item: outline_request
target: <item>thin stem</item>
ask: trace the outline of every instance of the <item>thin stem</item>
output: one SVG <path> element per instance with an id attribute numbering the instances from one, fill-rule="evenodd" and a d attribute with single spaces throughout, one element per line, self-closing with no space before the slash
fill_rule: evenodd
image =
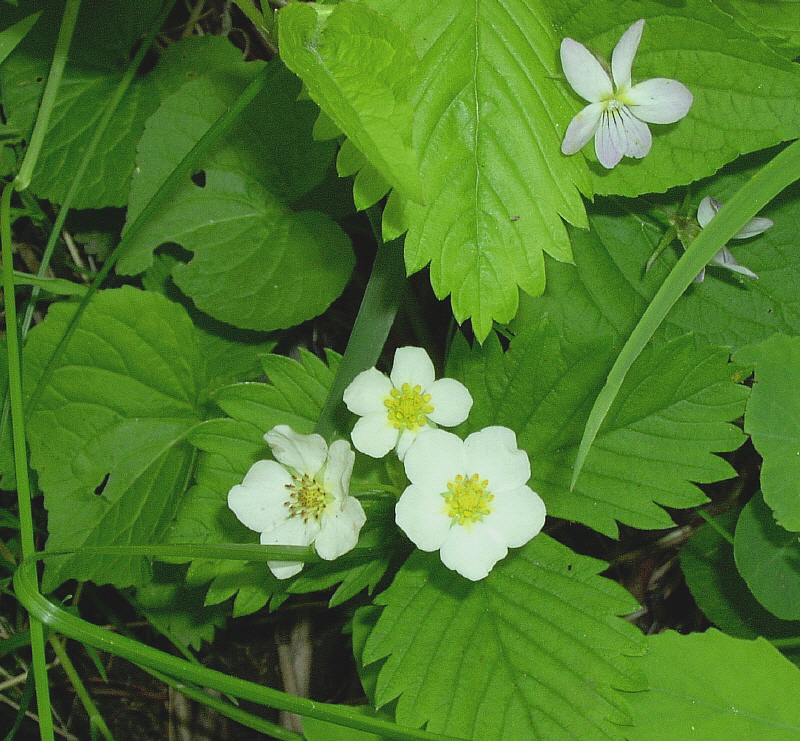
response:
<path id="1" fill-rule="evenodd" d="M 707 524 L 711 527 L 732 546 L 734 545 L 734 539 L 732 535 L 716 521 L 716 519 L 710 515 L 705 509 L 699 507 L 694 510 L 698 515 L 704 519 Z"/>
<path id="2" fill-rule="evenodd" d="M 15 295 L 10 215 L 11 196 L 14 190 L 13 182 L 4 187 L 0 201 L 0 252 L 2 259 L 3 300 L 5 309 L 8 376 L 8 385 L 11 409 L 12 435 L 14 463 L 17 487 L 21 545 L 23 558 L 33 557 L 35 553 L 34 530 L 27 454 L 22 387 L 21 353 Z M 33 668 L 42 741 L 50 741 L 54 738 L 45 655 L 44 634 L 42 623 L 31 615 L 30 630 Z"/>
<path id="3" fill-rule="evenodd" d="M 14 180 L 15 189 L 20 191 L 27 190 L 38 160 L 54 107 L 79 11 L 82 0 L 67 0 L 50 69 L 32 134 L 21 168 Z"/>
<path id="4" fill-rule="evenodd" d="M 107 741 L 114 741 L 114 738 L 107 725 L 87 690 L 60 640 L 55 636 L 51 636 L 49 641 L 64 670 L 88 716 L 90 725 L 98 730 Z"/>

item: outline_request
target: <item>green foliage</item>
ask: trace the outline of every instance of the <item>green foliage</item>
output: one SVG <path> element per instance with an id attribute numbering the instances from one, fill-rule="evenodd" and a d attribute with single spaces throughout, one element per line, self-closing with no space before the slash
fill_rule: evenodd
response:
<path id="1" fill-rule="evenodd" d="M 67 346 L 50 379 L 29 412 L 31 464 L 37 472 L 47 508 L 50 532 L 47 549 L 71 551 L 90 545 L 137 545 L 161 541 L 176 511 L 192 463 L 193 451 L 185 441 L 186 433 L 201 420 L 205 369 L 194 327 L 182 308 L 155 294 L 124 288 L 98 293 L 85 312 L 79 330 Z M 149 580 L 150 569 L 146 559 L 122 556 L 100 559 L 79 553 L 48 562 L 43 587 L 50 590 L 68 578 L 89 579 L 118 586 L 141 585 Z M 45 321 L 31 331 L 25 350 L 25 387 L 30 395 L 76 307 L 72 304 L 53 304 Z"/>
<path id="2" fill-rule="evenodd" d="M 794 700 L 800 688 L 800 671 L 761 638 L 754 641 L 735 639 L 711 629 L 705 633 L 683 636 L 670 631 L 650 638 L 650 651 L 639 662 L 648 679 L 649 692 L 625 694 L 634 712 L 634 727 L 626 730 L 626 738 L 632 741 L 684 741 L 692 737 L 708 741 L 765 738 L 777 741 L 794 741 L 800 732 L 800 707 Z"/>
<path id="3" fill-rule="evenodd" d="M 136 273 L 150 266 L 153 250 L 165 242 L 175 242 L 194 253 L 188 264 L 176 263 L 171 272 L 176 285 L 203 311 L 220 320 L 244 329 L 267 330 L 292 326 L 319 314 L 342 292 L 354 265 L 349 239 L 327 215 L 312 211 L 296 211 L 288 206 L 320 183 L 332 156 L 332 145 L 312 142 L 311 131 L 315 109 L 309 104 L 296 102 L 300 82 L 275 60 L 267 90 L 253 102 L 239 125 L 202 172 L 182 186 L 134 240 L 117 266 L 124 273 Z M 227 109 L 260 65 L 240 63 L 217 72 L 217 77 L 195 79 L 167 98 L 149 121 L 138 147 L 137 172 L 132 185 L 127 221 L 130 225 L 168 175 L 217 118 Z M 286 115 L 295 123 L 290 138 L 282 135 Z"/>
<path id="4" fill-rule="evenodd" d="M 727 540 L 712 525 L 704 524 L 680 550 L 680 561 L 687 584 L 695 600 L 706 616 L 721 630 L 734 637 L 752 639 L 759 635 L 769 638 L 774 638 L 800 635 L 800 622 L 780 620 L 770 613 L 756 600 L 738 571 L 734 559 L 733 544 Z M 734 530 L 738 513 L 731 512 L 715 519 L 717 525 L 730 533 Z"/>
<path id="5" fill-rule="evenodd" d="M 705 502 L 705 495 L 690 482 L 710 482 L 732 477 L 734 473 L 729 464 L 710 453 L 736 449 L 745 440 L 742 434 L 728 423 L 742 414 L 748 390 L 737 384 L 742 371 L 727 363 L 728 352 L 718 348 L 696 348 L 688 335 L 644 354 L 632 369 L 586 463 L 585 472 L 574 491 L 569 488 L 572 466 L 590 405 L 613 358 L 610 336 L 572 344 L 564 342 L 546 319 L 515 336 L 507 353 L 501 355 L 496 339 L 469 351 L 462 345 L 455 348 L 451 371 L 469 387 L 476 401 L 468 423 L 470 429 L 497 423 L 516 430 L 520 447 L 530 454 L 532 471 L 531 486 L 544 500 L 551 515 L 582 522 L 607 535 L 617 536 L 617 521 L 643 529 L 669 527 L 672 520 L 660 506 L 689 507 Z"/>
<path id="6" fill-rule="evenodd" d="M 364 5 L 347 2 L 330 9 L 315 5 L 291 4 L 280 13 L 280 51 L 285 64 L 302 79 L 312 97 L 325 113 L 365 156 L 385 180 L 410 199 L 421 200 L 421 195 L 416 154 L 412 146 L 412 108 L 409 99 L 415 76 L 417 60 L 411 41 L 399 28 Z"/>
<path id="7" fill-rule="evenodd" d="M 745 417 L 745 429 L 750 435 L 756 448 L 764 460 L 761 472 L 761 486 L 765 501 L 773 509 L 778 525 L 795 532 L 800 531 L 800 506 L 797 495 L 800 467 L 798 452 L 800 446 L 800 337 L 789 337 L 777 334 L 757 345 L 743 348 L 735 355 L 738 361 L 756 365 L 754 386 Z"/>
<path id="8" fill-rule="evenodd" d="M 396 718 L 401 723 L 416 727 L 426 723 L 429 730 L 469 739 L 615 739 L 621 736 L 611 721 L 626 723 L 629 711 L 612 689 L 643 689 L 642 678 L 628 657 L 644 651 L 643 638 L 634 627 L 614 616 L 635 610 L 635 603 L 617 584 L 596 576 L 605 564 L 579 555 L 542 534 L 501 562 L 485 580 L 473 583 L 459 578 L 441 564 L 437 554 L 414 553 L 398 573 L 391 587 L 375 601 L 385 607 L 363 650 L 364 664 L 385 659 L 378 679 L 376 701 L 379 707 L 397 698 Z"/>
<path id="9" fill-rule="evenodd" d="M 734 554 L 738 569 L 753 594 L 763 606 L 779 618 L 786 620 L 800 620 L 800 543 L 796 532 L 789 532 L 775 522 L 772 511 L 758 494 L 743 509 L 737 524 L 734 542 Z"/>
<path id="10" fill-rule="evenodd" d="M 676 242 L 661 255 L 647 274 L 644 268 L 667 228 L 663 212 L 643 199 L 629 201 L 604 202 L 602 208 L 590 208 L 590 231 L 571 230 L 576 265 L 548 262 L 549 290 L 540 299 L 523 298 L 514 327 L 521 327 L 545 314 L 567 341 L 574 342 L 595 334 L 610 333 L 620 340 L 626 339 L 683 251 Z M 729 246 L 737 260 L 758 274 L 759 281 L 750 281 L 714 267 L 708 269 L 704 283 L 692 285 L 668 315 L 653 341 L 658 343 L 691 331 L 699 341 L 737 348 L 769 338 L 775 333 L 800 334 L 800 295 L 795 288 L 800 280 L 800 257 L 796 248 L 796 225 L 800 220 L 800 190 L 794 185 L 761 214 L 774 220 L 774 227 L 753 239 L 732 241 Z M 769 160 L 762 154 L 736 163 L 714 178 L 693 186 L 689 215 L 694 216 L 699 203 L 707 194 L 724 203 Z M 680 212 L 681 192 L 664 201 L 664 207 L 674 212 Z"/>
<path id="11" fill-rule="evenodd" d="M 493 321 L 509 321 L 516 312 L 519 288 L 535 296 L 545 288 L 544 252 L 563 262 L 573 257 L 561 217 L 581 227 L 586 223 L 579 192 L 592 193 L 585 163 L 579 158 L 567 158 L 560 154 L 560 127 L 568 121 L 572 98 L 557 80 L 561 70 L 555 64 L 559 40 L 541 3 L 513 0 L 483 4 L 449 0 L 433 6 L 387 0 L 369 0 L 368 4 L 389 17 L 410 34 L 420 58 L 419 81 L 412 95 L 415 111 L 413 142 L 419 154 L 425 204 L 413 204 L 395 194 L 383 227 L 387 238 L 406 230 L 406 262 L 410 272 L 431 264 L 431 281 L 438 296 L 451 295 L 453 311 L 458 322 L 470 318 L 479 340 L 486 337 Z"/>

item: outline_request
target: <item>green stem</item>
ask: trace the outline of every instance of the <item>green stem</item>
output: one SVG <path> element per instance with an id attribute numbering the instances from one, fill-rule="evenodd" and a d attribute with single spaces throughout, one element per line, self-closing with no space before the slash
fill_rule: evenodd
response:
<path id="1" fill-rule="evenodd" d="M 406 277 L 403 253 L 403 238 L 383 244 L 377 230 L 378 248 L 369 281 L 344 354 L 314 431 L 327 440 L 332 438 L 344 411 L 342 396 L 346 388 L 359 373 L 375 365 L 385 344 L 406 289 Z"/>
<path id="2" fill-rule="evenodd" d="M 51 65 L 31 138 L 20 170 L 14 180 L 15 190 L 26 190 L 30 183 L 47 131 L 63 73 L 77 18 L 82 0 L 67 0 L 63 15 Z"/>
<path id="3" fill-rule="evenodd" d="M 704 519 L 707 524 L 711 527 L 724 539 L 732 546 L 734 545 L 734 540 L 730 533 L 717 522 L 715 518 L 710 515 L 702 508 L 696 508 L 695 511 L 698 515 Z"/>
<path id="4" fill-rule="evenodd" d="M 2 272 L 3 300 L 5 309 L 8 376 L 8 383 L 11 411 L 13 455 L 17 487 L 21 545 L 23 558 L 33 557 L 35 553 L 34 530 L 31 500 L 31 491 L 28 473 L 25 425 L 22 390 L 21 352 L 15 296 L 10 208 L 14 185 L 10 183 L 4 187 L 0 201 L 0 253 L 2 257 Z M 53 731 L 45 653 L 43 624 L 31 615 L 30 626 L 32 660 L 42 741 L 52 741 L 54 737 Z"/>
<path id="5" fill-rule="evenodd" d="M 608 375 L 606 383 L 596 399 L 583 433 L 574 467 L 570 490 L 574 489 L 592 445 L 615 399 L 628 371 L 665 317 L 699 272 L 711 259 L 744 225 L 785 188 L 800 177 L 800 139 L 786 148 L 745 184 L 701 232 L 678 261 L 649 305 L 624 346 Z"/>
<path id="6" fill-rule="evenodd" d="M 250 701 L 335 724 L 397 739 L 413 741 L 453 741 L 451 737 L 402 726 L 378 718 L 368 717 L 349 707 L 331 705 L 297 697 L 188 662 L 125 637 L 113 634 L 72 615 L 49 601 L 39 592 L 35 562 L 25 562 L 14 572 L 14 587 L 17 598 L 30 613 L 59 632 L 81 642 L 171 676 Z"/>
<path id="7" fill-rule="evenodd" d="M 87 714 L 91 726 L 98 729 L 106 741 L 114 741 L 114 738 L 77 672 L 60 640 L 55 636 L 51 636 L 49 641 L 64 670 Z"/>

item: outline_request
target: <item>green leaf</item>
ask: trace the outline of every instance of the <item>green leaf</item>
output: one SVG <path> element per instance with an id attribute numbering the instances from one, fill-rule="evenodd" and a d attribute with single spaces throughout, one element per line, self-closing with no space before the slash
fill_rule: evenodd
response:
<path id="1" fill-rule="evenodd" d="M 567 342 L 580 341 L 607 331 L 622 343 L 628 336 L 683 251 L 677 242 L 663 252 L 647 275 L 643 269 L 667 228 L 663 214 L 642 200 L 610 203 L 606 200 L 590 209 L 590 231 L 570 230 L 576 265 L 547 262 L 548 291 L 536 300 L 522 296 L 519 314 L 512 326 L 516 331 L 545 314 Z M 749 240 L 733 240 L 728 244 L 737 260 L 758 274 L 760 280 L 752 281 L 718 268 L 708 267 L 704 283 L 692 284 L 668 314 L 653 340 L 657 344 L 692 331 L 701 342 L 738 347 L 770 338 L 774 333 L 800 334 L 800 255 L 796 248 L 796 224 L 800 222 L 800 189 L 794 185 L 760 214 L 773 220 L 775 225 L 765 233 Z M 711 196 L 724 203 L 768 161 L 771 153 L 761 153 L 756 157 L 744 158 L 718 175 L 692 188 L 691 217 L 704 196 Z M 664 201 L 666 209 L 678 212 L 683 193 Z"/>
<path id="2" fill-rule="evenodd" d="M 800 688 L 800 671 L 765 640 L 750 641 L 731 638 L 711 628 L 706 633 L 683 636 L 671 631 L 650 637 L 650 651 L 638 662 L 648 677 L 649 691 L 624 695 L 634 710 L 634 727 L 625 731 L 628 741 L 683 741 L 693 738 L 705 741 L 768 738 L 772 741 L 794 741 L 800 733 L 800 705 L 795 701 Z"/>
<path id="3" fill-rule="evenodd" d="M 766 3 L 759 0 L 713 0 L 721 9 L 734 17 L 739 24 L 761 39 L 765 43 L 791 60 L 800 53 L 800 23 L 798 19 L 799 11 L 796 0 L 788 0 Z"/>
<path id="4" fill-rule="evenodd" d="M 126 205 L 135 165 L 136 148 L 147 119 L 157 108 L 161 99 L 177 90 L 186 80 L 201 76 L 231 75 L 244 69 L 255 71 L 256 65 L 245 66 L 239 51 L 224 38 L 207 36 L 190 38 L 170 45 L 153 71 L 134 80 L 119 105 L 114 121 L 99 144 L 73 203 L 73 208 L 95 208 Z M 122 59 L 114 58 L 111 63 L 96 49 L 92 64 L 85 66 L 70 66 L 66 69 L 46 139 L 31 184 L 31 191 L 58 204 L 63 201 L 85 149 L 103 113 L 104 106 L 122 77 L 120 70 Z M 21 51 L 9 57 L 3 68 L 3 104 L 10 125 L 26 131 L 32 126 L 40 102 L 42 81 L 47 75 L 49 56 L 32 56 Z M 115 30 L 124 19 L 119 16 L 111 25 Z M 137 5 L 135 13 L 144 13 Z"/>
<path id="5" fill-rule="evenodd" d="M 772 512 L 758 493 L 743 509 L 737 524 L 734 542 L 734 555 L 739 572 L 758 601 L 767 609 L 779 618 L 786 620 L 800 620 L 800 545 L 797 532 L 789 532 L 776 523 Z"/>
<path id="6" fill-rule="evenodd" d="M 623 4 L 608 0 L 548 2 L 567 36 L 599 50 L 607 59 L 623 32 L 640 17 L 648 20 L 633 67 L 634 82 L 662 76 L 679 80 L 694 94 L 694 103 L 686 118 L 670 126 L 652 126 L 653 147 L 644 160 L 626 158 L 611 171 L 595 163 L 592 145 L 582 150 L 592 162 L 594 190 L 600 194 L 638 195 L 649 192 L 661 192 L 672 186 L 686 184 L 713 174 L 723 165 L 744 154 L 800 136 L 800 111 L 795 103 L 800 93 L 800 75 L 796 66 L 767 47 L 708 0 L 688 0 L 666 6 L 657 0 Z M 573 114 L 587 104 L 573 93 Z"/>
<path id="7" fill-rule="evenodd" d="M 203 172 L 177 190 L 150 223 L 136 237 L 117 265 L 121 273 L 134 274 L 151 265 L 153 249 L 166 242 L 176 242 L 195 253 L 189 264 L 176 264 L 171 271 L 175 283 L 200 309 L 217 319 L 241 328 L 264 331 L 291 326 L 322 313 L 343 289 L 355 264 L 348 237 L 328 216 L 314 211 L 295 211 L 286 204 L 305 194 L 323 178 L 332 153 L 331 145 L 310 139 L 314 112 L 309 104 L 293 104 L 300 83 L 277 62 L 272 64 L 269 90 L 248 109 L 250 113 L 228 140 L 235 143 L 219 150 Z M 195 79 L 168 98 L 150 119 L 140 145 L 128 216 L 130 225 L 166 177 L 216 119 L 224 112 L 248 80 L 240 75 L 232 80 Z M 296 132 L 278 147 L 277 111 L 296 119 Z"/>
<path id="8" fill-rule="evenodd" d="M 745 431 L 750 434 L 754 445 L 763 458 L 760 482 L 765 501 L 773 510 L 778 525 L 795 532 L 800 531 L 800 503 L 797 496 L 800 477 L 800 337 L 774 336 L 760 344 L 743 348 L 735 355 L 737 361 L 756 365 L 755 380 L 745 416 Z"/>
<path id="9" fill-rule="evenodd" d="M 612 688 L 643 689 L 642 679 L 627 657 L 643 651 L 643 638 L 632 625 L 614 616 L 636 609 L 633 600 L 620 586 L 596 575 L 606 564 L 577 554 L 542 534 L 501 562 L 485 580 L 473 583 L 456 576 L 442 565 L 437 555 L 416 551 L 398 573 L 391 587 L 376 600 L 385 607 L 366 644 L 363 659 L 366 664 L 386 658 L 378 679 L 377 702 L 379 706 L 397 698 L 397 722 L 417 728 L 427 722 L 427 730 L 475 740 L 592 739 L 621 738 L 611 721 L 626 722 L 629 713 Z"/>
<path id="10" fill-rule="evenodd" d="M 24 38 L 39 18 L 41 11 L 30 15 L 9 27 L 0 33 L 0 64 L 2 64 L 11 53 Z"/>
<path id="11" fill-rule="evenodd" d="M 709 524 L 703 524 L 680 550 L 680 562 L 688 586 L 695 600 L 708 619 L 724 632 L 735 637 L 752 639 L 759 635 L 769 638 L 775 638 L 800 635 L 800 622 L 780 620 L 765 609 L 753 596 L 738 571 L 734 559 L 733 546 Z M 718 525 L 732 533 L 739 513 L 730 512 L 715 518 Z"/>
<path id="12" fill-rule="evenodd" d="M 307 717 L 303 717 L 303 732 L 307 741 L 382 741 L 385 737 L 362 731 Z M 352 708 L 366 715 L 375 716 L 375 712 L 368 706 Z"/>
<path id="13" fill-rule="evenodd" d="M 69 577 L 124 586 L 146 583 L 150 573 L 146 559 L 119 556 L 100 559 L 80 554 L 81 545 L 136 545 L 159 542 L 164 537 L 185 488 L 193 454 L 184 436 L 200 420 L 205 368 L 193 325 L 181 307 L 156 294 L 123 288 L 98 292 L 88 306 L 77 331 L 65 349 L 49 383 L 29 413 L 28 426 L 32 465 L 36 469 L 48 512 L 48 550 L 80 551 L 74 555 L 47 562 L 43 589 L 50 590 Z M 52 304 L 46 319 L 30 332 L 24 355 L 25 387 L 30 394 L 75 310 L 75 304 Z"/>
<path id="14" fill-rule="evenodd" d="M 588 411 L 613 360 L 613 347 L 609 336 L 581 343 L 565 343 L 545 319 L 514 338 L 507 353 L 500 355 L 495 338 L 467 355 L 463 348 L 455 348 L 462 358 L 454 358 L 454 372 L 472 391 L 475 400 L 468 430 L 496 423 L 516 430 L 519 446 L 530 454 L 532 474 L 530 486 L 543 497 L 549 514 L 583 523 L 611 537 L 617 536 L 617 521 L 643 529 L 670 527 L 673 521 L 661 506 L 684 508 L 699 505 L 707 499 L 693 483 L 707 483 L 732 477 L 735 473 L 727 462 L 711 453 L 736 449 L 746 437 L 729 422 L 742 414 L 748 391 L 736 383 L 742 370 L 727 363 L 728 351 L 718 348 L 695 348 L 689 335 L 644 353 L 632 368 L 586 462 L 585 471 L 574 492 L 569 487 L 574 459 Z"/>
<path id="15" fill-rule="evenodd" d="M 411 41 L 397 26 L 362 4 L 343 3 L 331 9 L 311 4 L 288 4 L 280 13 L 279 42 L 282 59 L 304 82 L 311 96 L 327 115 L 366 157 L 372 165 L 390 184 L 412 200 L 421 200 L 417 157 L 412 145 L 412 107 L 408 99 L 413 86 L 417 59 Z"/>
<path id="16" fill-rule="evenodd" d="M 420 59 L 419 83 L 411 97 L 415 106 L 413 141 L 418 152 L 426 205 L 407 203 L 392 194 L 389 216 L 402 222 L 394 227 L 394 234 L 408 229 L 405 246 L 407 267 L 411 273 L 431 263 L 431 283 L 440 299 L 450 294 L 454 315 L 459 322 L 470 318 L 479 341 L 485 339 L 494 321 L 507 322 L 516 314 L 519 288 L 534 296 L 542 293 L 545 283 L 544 252 L 561 261 L 573 260 L 562 218 L 580 227 L 587 223 L 579 191 L 591 196 L 589 172 L 583 159 L 560 155 L 561 134 L 575 105 L 559 78 L 561 72 L 556 63 L 559 40 L 541 0 L 499 0 L 489 3 L 448 0 L 430 5 L 410 1 L 368 0 L 369 4 L 409 32 Z"/>

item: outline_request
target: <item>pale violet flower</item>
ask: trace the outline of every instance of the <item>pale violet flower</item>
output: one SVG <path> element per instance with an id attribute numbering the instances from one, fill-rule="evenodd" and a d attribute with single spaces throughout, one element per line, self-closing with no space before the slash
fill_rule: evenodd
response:
<path id="1" fill-rule="evenodd" d="M 401 461 L 420 432 L 431 430 L 439 425 L 449 427 L 457 425 L 466 420 L 472 405 L 472 397 L 464 385 L 454 379 L 446 378 L 436 380 L 433 364 L 425 350 L 418 347 L 402 347 L 396 351 L 392 370 L 389 378 L 373 367 L 359 374 L 344 392 L 343 399 L 349 410 L 360 417 L 350 435 L 357 450 L 378 459 L 394 448 Z"/>
<path id="2" fill-rule="evenodd" d="M 752 279 L 759 278 L 756 274 L 736 261 L 728 248 L 725 246 L 716 253 L 708 265 L 713 265 L 727 269 Z M 736 239 L 745 239 L 762 233 L 773 226 L 773 221 L 767 218 L 758 217 L 752 219 L 738 232 L 731 238 Z M 697 221 L 701 228 L 705 228 L 722 207 L 721 203 L 710 197 L 705 197 L 698 206 Z M 703 282 L 705 275 L 705 268 L 693 280 L 697 283 Z"/>
<path id="3" fill-rule="evenodd" d="M 605 60 L 599 60 L 585 46 L 570 38 L 564 38 L 560 51 L 562 66 L 566 78 L 576 93 L 590 103 L 573 118 L 568 127 L 561 148 L 562 153 L 570 155 L 580 151 L 594 136 L 596 154 L 601 164 L 608 169 L 615 167 L 623 156 L 642 158 L 651 150 L 652 138 L 647 124 L 665 124 L 674 123 L 686 115 L 693 101 L 692 93 L 679 81 L 663 78 L 655 78 L 632 84 L 631 75 L 632 64 L 640 42 L 645 22 L 642 18 L 626 30 L 613 50 L 610 71 Z"/>
<path id="4" fill-rule="evenodd" d="M 349 551 L 356 545 L 359 533 L 366 520 L 361 502 L 349 495 L 349 486 L 355 455 L 347 441 L 337 440 L 328 447 L 320 434 L 300 435 L 285 425 L 278 425 L 264 436 L 277 461 L 263 460 L 256 462 L 247 473 L 242 483 L 233 487 L 228 494 L 228 506 L 246 527 L 261 533 L 260 540 L 262 545 L 314 546 L 318 555 L 324 560 L 333 560 Z M 268 566 L 277 578 L 284 579 L 296 575 L 304 565 L 299 562 L 269 561 Z"/>
<path id="5" fill-rule="evenodd" d="M 509 548 L 522 546 L 539 533 L 545 522 L 545 506 L 541 498 L 526 485 L 530 475 L 530 464 L 526 453 L 518 449 L 514 431 L 494 425 L 473 433 L 464 440 L 445 430 L 434 430 L 419 437 L 406 454 L 404 461 L 405 471 L 411 483 L 402 494 L 396 506 L 396 522 L 414 544 L 423 551 L 439 550 L 442 564 L 475 582 L 486 577 L 497 562 L 506 556 Z"/>

